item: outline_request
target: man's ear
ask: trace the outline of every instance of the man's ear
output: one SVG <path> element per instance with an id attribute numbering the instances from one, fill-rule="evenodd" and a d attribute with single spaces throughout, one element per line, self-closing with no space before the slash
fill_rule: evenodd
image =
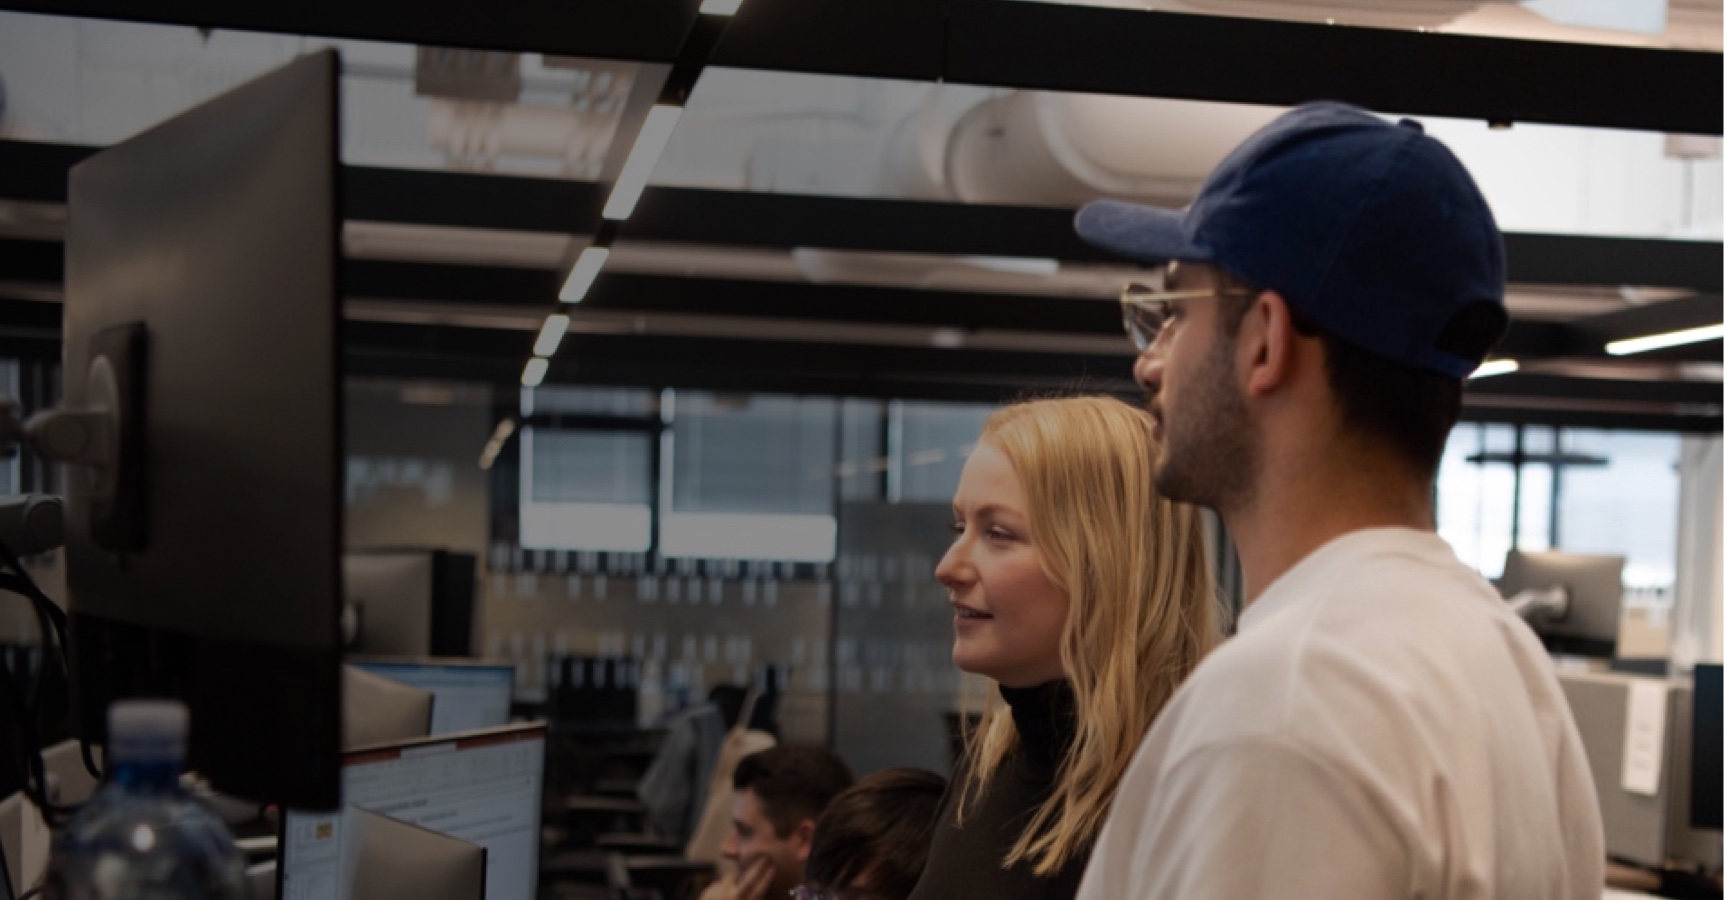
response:
<path id="1" fill-rule="evenodd" d="M 806 861 L 810 854 L 813 834 L 817 823 L 812 819 L 805 818 L 799 822 L 791 834 L 790 838 L 795 850 L 796 856 L 799 861 Z"/>
<path id="2" fill-rule="evenodd" d="M 1275 291 L 1265 290 L 1258 295 L 1241 325 L 1239 340 L 1241 363 L 1244 367 L 1244 391 L 1254 396 L 1266 395 L 1286 386 L 1298 368 L 1304 339 L 1294 327 L 1291 310 L 1284 297 Z"/>

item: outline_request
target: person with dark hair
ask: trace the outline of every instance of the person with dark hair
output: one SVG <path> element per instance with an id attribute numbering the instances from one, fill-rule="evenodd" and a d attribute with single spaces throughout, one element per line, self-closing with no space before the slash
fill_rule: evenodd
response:
<path id="1" fill-rule="evenodd" d="M 732 827 L 723 844 L 722 855 L 736 870 L 713 884 L 702 894 L 702 900 L 783 900 L 803 879 L 803 868 L 810 851 L 815 824 L 832 800 L 855 781 L 843 759 L 824 747 L 786 744 L 742 757 L 733 775 Z"/>
<path id="2" fill-rule="evenodd" d="M 805 868 L 804 882 L 791 895 L 794 900 L 903 900 L 909 896 L 923 870 L 934 831 L 940 801 L 946 786 L 945 777 L 916 767 L 881 770 L 864 778 L 833 800 L 817 824 Z"/>
<path id="3" fill-rule="evenodd" d="M 1603 886 L 1604 840 L 1591 771 L 1570 710 L 1540 640 L 1435 533 L 1433 479 L 1467 379 L 1506 329 L 1504 243 L 1482 194 L 1455 155 L 1408 119 L 1395 124 L 1344 103 L 1303 105 L 1277 118 L 1222 160 L 1190 206 L 1177 212 L 1102 200 L 1079 210 L 1075 230 L 1090 243 L 1167 272 L 1159 289 L 1129 286 L 1122 297 L 1127 331 L 1140 351 L 1133 366 L 1160 439 L 1153 480 L 1163 495 L 1216 509 L 1238 549 L 1245 604 L 1235 635 L 1196 670 L 1145 735 L 1094 847 L 1079 895 L 1082 900 L 1133 898 L 1597 898 Z"/>

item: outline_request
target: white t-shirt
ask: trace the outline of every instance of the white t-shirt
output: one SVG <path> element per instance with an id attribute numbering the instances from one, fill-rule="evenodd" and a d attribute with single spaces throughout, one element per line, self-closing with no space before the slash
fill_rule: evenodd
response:
<path id="1" fill-rule="evenodd" d="M 1303 559 L 1242 614 L 1237 635 L 1204 661 L 1159 716 L 1125 775 L 1086 872 L 1079 900 L 1240 898 L 1598 900 L 1603 890 L 1604 845 L 1594 785 L 1576 727 L 1544 648 L 1486 581 L 1462 564 L 1436 534 L 1383 528 L 1344 535 Z"/>

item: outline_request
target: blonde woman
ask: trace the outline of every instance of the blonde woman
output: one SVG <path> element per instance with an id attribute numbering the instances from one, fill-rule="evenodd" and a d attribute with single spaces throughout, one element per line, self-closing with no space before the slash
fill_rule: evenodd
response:
<path id="1" fill-rule="evenodd" d="M 1140 741 L 1163 704 L 1219 637 L 1218 615 L 1197 510 L 1162 499 L 1152 488 L 1151 467 L 1156 451 L 1152 422 L 1145 412 L 1108 397 L 1074 397 L 1032 401 L 1004 408 L 991 416 L 963 470 L 954 501 L 954 541 L 935 571 L 955 607 L 954 663 L 998 683 L 998 696 L 966 743 L 966 752 L 943 799 L 927 865 L 910 900 L 1056 898 L 1075 897 L 1091 847 L 1110 807 L 1111 797 Z"/>

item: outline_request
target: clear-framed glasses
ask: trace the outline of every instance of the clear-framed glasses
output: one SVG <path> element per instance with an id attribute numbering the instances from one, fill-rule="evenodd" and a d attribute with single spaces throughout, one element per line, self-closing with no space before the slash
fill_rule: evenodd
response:
<path id="1" fill-rule="evenodd" d="M 1122 289 L 1120 297 L 1123 325 L 1133 344 L 1140 353 L 1148 350 L 1157 340 L 1169 318 L 1171 305 L 1174 301 L 1230 297 L 1254 297 L 1256 292 L 1238 288 L 1213 288 L 1179 291 L 1162 291 L 1143 284 L 1129 283 Z"/>

